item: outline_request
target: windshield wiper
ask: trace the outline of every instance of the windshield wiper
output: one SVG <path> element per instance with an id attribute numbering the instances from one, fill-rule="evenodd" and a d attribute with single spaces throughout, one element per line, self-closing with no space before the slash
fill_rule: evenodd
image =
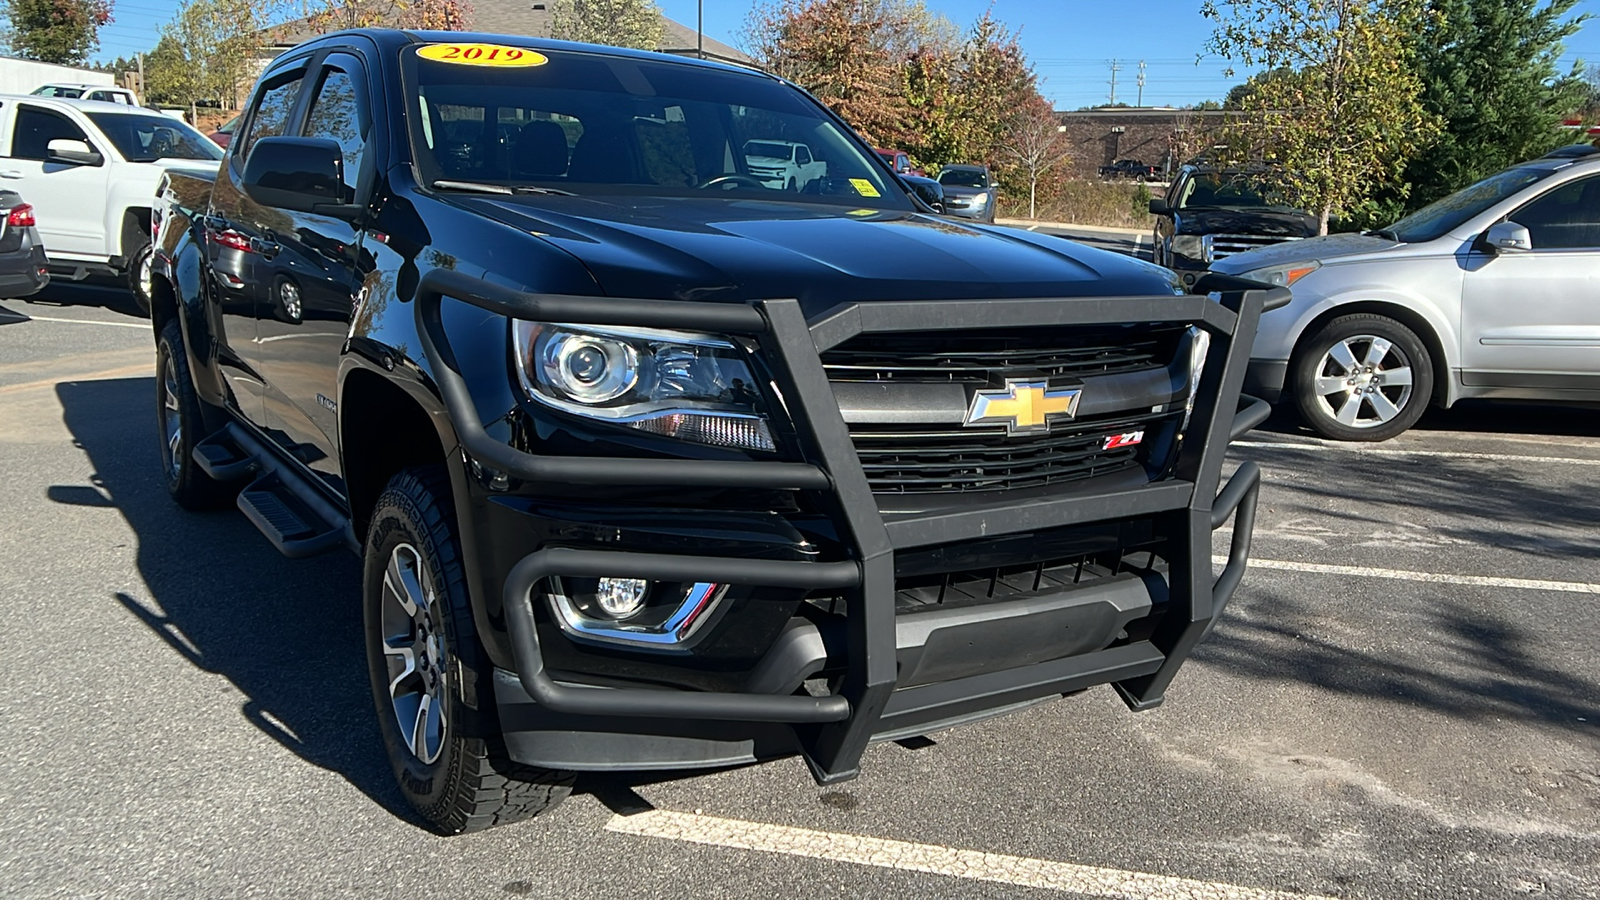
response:
<path id="1" fill-rule="evenodd" d="M 1373 236 L 1385 238 L 1392 240 L 1398 243 L 1403 243 L 1396 232 L 1391 229 L 1386 228 L 1372 230 L 1365 233 L 1368 236 Z"/>
<path id="2" fill-rule="evenodd" d="M 519 194 L 542 194 L 568 196 L 577 196 L 576 194 L 564 190 L 527 185 L 511 186 L 468 181 L 448 180 L 435 180 L 431 185 L 434 189 L 510 195 Z"/>

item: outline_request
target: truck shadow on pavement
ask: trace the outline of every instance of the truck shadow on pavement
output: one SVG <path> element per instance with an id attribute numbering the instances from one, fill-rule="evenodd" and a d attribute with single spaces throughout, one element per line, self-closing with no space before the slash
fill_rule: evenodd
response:
<path id="1" fill-rule="evenodd" d="M 1380 700 L 1413 710 L 1432 712 L 1471 722 L 1502 721 L 1535 725 L 1600 742 L 1600 683 L 1558 667 L 1547 641 L 1496 616 L 1481 614 L 1449 600 L 1442 585 L 1408 585 L 1398 617 L 1412 626 L 1412 639 L 1391 635 L 1381 642 L 1327 622 L 1329 611 L 1317 598 L 1294 597 L 1282 591 L 1256 587 L 1249 602 L 1230 607 L 1213 635 L 1197 649 L 1194 659 L 1244 677 L 1277 683 L 1292 679 L 1331 693 Z"/>
<path id="2" fill-rule="evenodd" d="M 197 514 L 184 511 L 171 501 L 162 485 L 153 410 L 155 389 L 152 377 L 61 384 L 56 388 L 67 426 L 96 469 L 96 480 L 138 537 L 137 565 L 150 596 L 118 591 L 112 598 L 174 651 L 200 669 L 227 679 L 245 698 L 240 713 L 266 735 L 310 763 L 336 773 L 397 817 L 416 822 L 394 784 L 379 738 L 365 664 L 358 561 L 341 554 L 300 561 L 285 560 L 234 510 Z M 77 505 L 106 505 L 103 497 L 57 485 L 48 494 L 53 501 Z"/>

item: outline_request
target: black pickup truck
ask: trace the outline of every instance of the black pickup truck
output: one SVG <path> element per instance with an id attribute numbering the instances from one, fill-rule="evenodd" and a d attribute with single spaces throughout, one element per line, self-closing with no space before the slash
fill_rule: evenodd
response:
<path id="1" fill-rule="evenodd" d="M 174 173 L 162 188 L 154 298 L 160 442 L 169 492 L 186 509 L 235 504 L 289 558 L 345 548 L 363 560 L 367 657 L 383 740 L 403 792 L 432 827 L 453 834 L 538 814 L 565 796 L 575 772 L 719 767 L 799 755 L 823 784 L 854 777 L 870 742 L 919 735 L 1108 683 L 1135 709 L 1152 708 L 1238 584 L 1246 563 L 1259 470 L 1247 462 L 1219 492 L 1226 444 L 1266 412 L 1239 394 L 1259 313 L 1288 294 L 1216 275 L 1186 295 L 1168 270 L 1029 232 L 970 227 L 920 212 L 891 171 L 848 126 L 793 85 L 750 70 L 641 52 L 480 35 L 360 31 L 327 35 L 282 54 L 264 72 L 213 185 Z M 800 192 L 771 189 L 743 168 L 748 140 L 804 141 L 827 170 Z M 1227 567 L 1213 576 L 1211 532 L 1237 511 Z"/>

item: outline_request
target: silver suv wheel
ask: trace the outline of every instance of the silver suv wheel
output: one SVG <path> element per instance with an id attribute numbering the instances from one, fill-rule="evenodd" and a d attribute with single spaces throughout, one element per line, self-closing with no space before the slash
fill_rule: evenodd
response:
<path id="1" fill-rule="evenodd" d="M 1357 428 L 1376 428 L 1394 420 L 1411 400 L 1413 385 L 1411 362 L 1402 350 L 1383 337 L 1361 333 L 1337 341 L 1322 356 L 1314 383 L 1314 391 L 1330 416 L 1341 425 Z"/>

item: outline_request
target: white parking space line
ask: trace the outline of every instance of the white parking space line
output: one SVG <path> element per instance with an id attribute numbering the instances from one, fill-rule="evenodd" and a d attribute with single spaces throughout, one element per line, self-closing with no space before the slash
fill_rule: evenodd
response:
<path id="1" fill-rule="evenodd" d="M 1359 566 L 1348 566 L 1253 558 L 1249 560 L 1249 568 L 1333 575 L 1378 578 L 1420 582 L 1493 587 L 1586 594 L 1600 594 L 1600 584 L 1576 582 L 1435 573 Z M 1226 565 L 1227 557 L 1213 556 L 1213 564 Z"/>
<path id="2" fill-rule="evenodd" d="M 1237 447 L 1267 449 L 1291 449 L 1311 452 L 1340 451 L 1372 455 L 1430 457 L 1529 463 L 1556 463 L 1577 465 L 1600 466 L 1600 459 L 1490 453 L 1462 451 L 1424 450 L 1396 448 L 1376 448 L 1364 445 L 1339 443 L 1317 444 L 1286 442 L 1266 442 L 1236 441 L 1230 446 Z"/>
<path id="3" fill-rule="evenodd" d="M 119 322 L 89 319 L 76 319 L 49 317 L 30 315 L 13 315 L 8 317 L 20 321 L 31 321 L 57 323 L 85 325 L 95 325 L 117 327 L 134 328 L 149 330 L 151 326 L 147 323 L 129 322 Z"/>
<path id="4" fill-rule="evenodd" d="M 630 815 L 615 815 L 605 827 L 609 832 L 939 875 L 1124 900 L 1331 900 L 1327 898 L 1166 876 L 850 834 L 835 833 L 678 812 L 657 810 Z"/>

